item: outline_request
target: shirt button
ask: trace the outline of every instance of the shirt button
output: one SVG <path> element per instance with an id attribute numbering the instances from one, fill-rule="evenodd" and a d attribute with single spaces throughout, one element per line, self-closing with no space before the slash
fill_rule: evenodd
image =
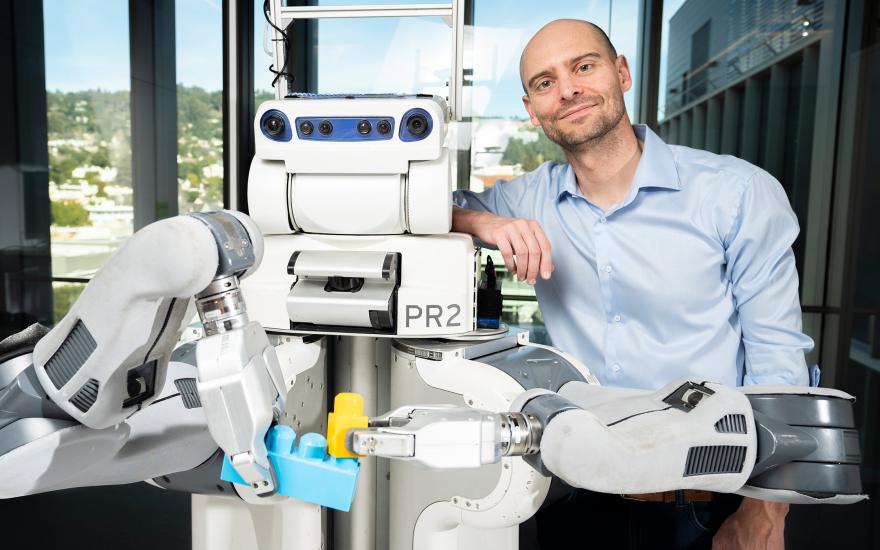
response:
<path id="1" fill-rule="evenodd" d="M 607 219 L 606 217 L 601 217 L 599 221 L 602 223 L 606 223 Z"/>
<path id="2" fill-rule="evenodd" d="M 621 369 L 620 365 L 616 363 L 611 366 L 613 372 L 619 372 Z"/>
<path id="3" fill-rule="evenodd" d="M 621 320 L 621 316 L 619 315 L 615 315 L 613 318 L 614 322 L 619 323 Z"/>
<path id="4" fill-rule="evenodd" d="M 604 267 L 604 269 L 606 273 L 610 273 L 612 272 L 612 268 L 610 264 Z"/>

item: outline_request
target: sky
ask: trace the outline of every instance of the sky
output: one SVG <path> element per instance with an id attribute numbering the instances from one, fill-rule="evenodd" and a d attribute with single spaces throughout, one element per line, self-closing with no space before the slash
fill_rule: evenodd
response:
<path id="1" fill-rule="evenodd" d="M 318 21 L 319 88 L 320 92 L 433 92 L 445 96 L 451 58 L 450 29 L 440 18 L 396 19 L 384 18 L 367 20 L 341 19 Z M 475 27 L 466 32 L 472 46 L 465 65 L 473 68 L 473 85 L 469 102 L 476 116 L 524 117 L 518 71 L 519 54 L 529 37 L 546 22 L 563 16 L 591 20 L 608 32 L 619 52 L 627 57 L 635 73 L 638 14 L 638 0 L 553 0 L 539 3 L 527 0 L 475 0 Z M 43 0 L 44 5 L 47 89 L 69 91 L 88 89 L 129 90 L 128 0 Z M 221 0 L 175 0 L 177 81 L 186 85 L 216 90 L 222 87 L 222 23 Z M 255 0 L 255 80 L 257 89 L 269 89 L 272 76 L 267 69 L 272 59 L 263 52 L 262 0 Z M 414 0 L 321 0 L 321 4 L 410 3 Z M 684 0 L 673 0 L 664 6 L 664 24 Z M 632 114 L 633 92 L 624 97 Z"/>

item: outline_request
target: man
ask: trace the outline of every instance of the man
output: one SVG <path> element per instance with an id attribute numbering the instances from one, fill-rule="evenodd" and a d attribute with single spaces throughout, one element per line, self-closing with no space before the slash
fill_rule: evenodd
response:
<path id="1" fill-rule="evenodd" d="M 800 229 L 782 188 L 770 174 L 742 160 L 664 143 L 649 127 L 630 125 L 622 97 L 632 84 L 629 66 L 598 27 L 585 21 L 557 20 L 543 27 L 526 45 L 520 64 L 525 106 L 532 123 L 563 148 L 568 164 L 547 163 L 511 182 L 501 182 L 481 194 L 457 191 L 452 230 L 469 233 L 502 252 L 508 271 L 534 285 L 553 344 L 581 359 L 605 385 L 656 388 L 683 375 L 730 384 L 809 384 L 804 354 L 813 344 L 802 332 L 797 277 L 791 245 Z M 554 521 L 566 532 L 565 521 L 587 526 L 600 547 L 645 547 L 782 548 L 786 505 L 718 494 L 708 503 L 700 494 L 636 495 L 637 500 L 582 492 L 573 498 L 586 506 L 576 515 L 562 507 L 538 520 L 542 538 L 552 536 L 541 526 Z"/>

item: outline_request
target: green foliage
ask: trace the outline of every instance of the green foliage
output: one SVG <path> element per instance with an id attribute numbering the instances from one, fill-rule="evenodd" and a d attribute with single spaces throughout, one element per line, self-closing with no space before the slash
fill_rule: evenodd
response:
<path id="1" fill-rule="evenodd" d="M 86 285 L 77 283 L 73 284 L 53 284 L 53 299 L 54 321 L 56 325 L 67 313 L 84 289 Z"/>
<path id="2" fill-rule="evenodd" d="M 51 216 L 53 225 L 65 227 L 78 227 L 92 225 L 88 211 L 79 202 L 59 201 L 51 201 Z"/>
<path id="3" fill-rule="evenodd" d="M 537 129 L 529 131 L 536 136 L 535 140 L 529 141 L 518 138 L 510 138 L 500 164 L 511 165 L 519 164 L 524 171 L 531 171 L 535 169 L 541 164 L 548 161 L 566 162 L 562 149 L 547 138 L 543 131 Z"/>

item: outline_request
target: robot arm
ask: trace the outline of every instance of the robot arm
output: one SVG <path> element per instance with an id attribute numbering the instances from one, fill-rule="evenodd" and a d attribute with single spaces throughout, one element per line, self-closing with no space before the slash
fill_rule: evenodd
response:
<path id="1" fill-rule="evenodd" d="M 26 453 L 26 447 L 41 447 L 43 454 L 61 456 L 48 435 L 67 428 L 79 428 L 57 445 L 92 449 L 91 463 L 119 453 L 134 432 L 138 418 L 167 406 L 163 399 L 177 396 L 164 389 L 172 348 L 177 344 L 193 295 L 207 335 L 196 344 L 197 382 L 202 432 L 205 421 L 213 439 L 230 458 L 234 467 L 258 495 L 273 494 L 276 484 L 263 439 L 277 412 L 283 409 L 287 388 L 278 360 L 260 324 L 249 320 L 237 281 L 259 265 L 262 254 L 262 236 L 247 216 L 229 211 L 180 216 L 156 222 L 136 233 L 101 269 L 62 321 L 34 346 L 33 365 L 17 373 L 14 380 L 0 388 L 4 418 L 0 425 L 0 456 Z M 184 432 L 170 419 L 152 422 L 153 432 L 163 426 L 159 439 L 180 439 Z M 77 464 L 48 461 L 43 472 L 34 472 L 41 480 L 60 469 L 76 470 Z M 128 465 L 131 475 L 152 470 Z M 22 429 L 40 419 L 40 430 Z M 47 426 L 44 421 L 48 413 L 58 426 Z M 181 470 L 195 466 L 181 463 Z M 89 441 L 106 443 L 103 448 Z"/>
<path id="2" fill-rule="evenodd" d="M 573 486 L 608 493 L 636 494 L 682 489 L 700 489 L 721 492 L 735 492 L 760 499 L 804 503 L 850 503 L 863 499 L 859 474 L 860 456 L 857 431 L 853 428 L 852 397 L 840 391 L 817 388 L 766 387 L 732 388 L 707 382 L 677 381 L 655 392 L 597 386 L 579 382 L 569 382 L 556 393 L 545 390 L 530 390 L 513 402 L 514 413 L 490 413 L 455 407 L 403 407 L 370 422 L 371 428 L 349 431 L 347 445 L 353 453 L 416 461 L 433 468 L 475 467 L 497 461 L 503 456 L 522 456 L 543 474 L 554 474 Z"/>

